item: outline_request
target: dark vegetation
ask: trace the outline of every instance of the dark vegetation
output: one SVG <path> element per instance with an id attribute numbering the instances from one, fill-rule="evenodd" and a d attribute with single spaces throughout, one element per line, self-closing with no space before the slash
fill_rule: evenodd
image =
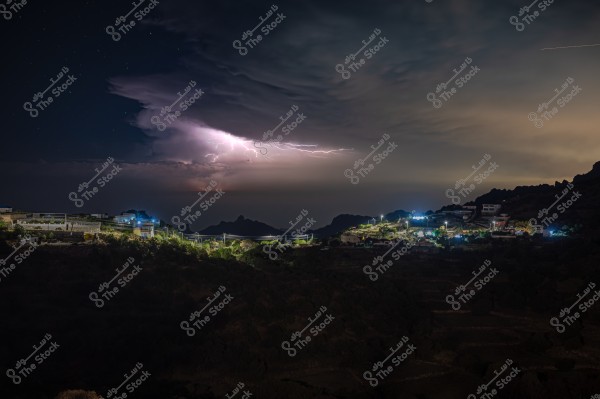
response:
<path id="1" fill-rule="evenodd" d="M 491 249 L 477 252 L 446 251 L 436 255 L 409 254 L 398 261 L 374 283 L 361 271 L 381 250 L 333 248 L 325 252 L 316 247 L 287 250 L 279 261 L 271 262 L 258 247 L 245 252 L 237 262 L 233 256 L 209 257 L 204 249 L 169 241 L 112 240 L 104 244 L 38 248 L 14 273 L 0 282 L 0 310 L 2 317 L 0 357 L 2 373 L 28 354 L 46 332 L 60 345 L 59 350 L 18 386 L 5 377 L 0 378 L 1 398 L 38 399 L 67 399 L 95 399 L 90 390 L 106 396 L 107 389 L 118 386 L 136 362 L 142 362 L 153 377 L 128 397 L 172 399 L 222 398 L 242 380 L 257 398 L 464 398 L 493 377 L 493 372 L 509 357 L 524 371 L 498 395 L 507 398 L 587 398 L 600 391 L 600 304 L 596 305 L 562 335 L 549 325 L 549 319 L 571 304 L 590 281 L 600 284 L 598 237 L 592 236 L 547 243 L 524 242 L 494 243 Z M 404 334 L 417 346 L 417 351 L 376 388 L 370 387 L 361 375 L 377 361 L 384 359 Z M 457 313 L 443 300 L 457 285 L 466 283 L 486 258 L 501 273 Z M 235 299 L 192 338 L 178 326 L 192 311 L 199 310 L 222 284 Z M 326 307 L 336 320 L 293 358 L 279 347 L 295 331 L 303 328 L 321 305 Z M 87 296 L 101 283 L 110 280 L 129 256 L 144 270 L 100 310 Z M 12 249 L 0 241 L 0 256 L 5 257 Z"/>

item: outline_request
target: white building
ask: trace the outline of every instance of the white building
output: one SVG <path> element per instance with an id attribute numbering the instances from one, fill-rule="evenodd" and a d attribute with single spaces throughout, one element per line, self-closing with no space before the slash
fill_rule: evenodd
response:
<path id="1" fill-rule="evenodd" d="M 19 218 L 13 222 L 27 230 L 63 231 L 67 231 L 67 215 L 63 213 L 34 213 L 32 214 L 28 214 L 23 218 Z"/>
<path id="2" fill-rule="evenodd" d="M 89 222 L 77 220 L 68 220 L 67 227 L 68 231 L 78 232 L 91 233 L 100 233 L 101 229 L 101 222 Z"/>
<path id="3" fill-rule="evenodd" d="M 154 223 L 150 222 L 146 222 L 136 227 L 134 227 L 133 232 L 134 234 L 139 236 L 143 238 L 153 238 L 154 236 Z"/>
<path id="4" fill-rule="evenodd" d="M 547 234 L 543 226 L 544 225 L 531 225 L 532 229 L 532 234 Z"/>
<path id="5" fill-rule="evenodd" d="M 0 213 L 12 213 L 13 209 L 14 208 L 4 205 L 0 205 Z"/>
<path id="6" fill-rule="evenodd" d="M 130 224 L 135 220 L 136 216 L 135 214 L 129 213 L 121 213 L 123 214 L 114 217 L 114 221 L 119 224 Z"/>

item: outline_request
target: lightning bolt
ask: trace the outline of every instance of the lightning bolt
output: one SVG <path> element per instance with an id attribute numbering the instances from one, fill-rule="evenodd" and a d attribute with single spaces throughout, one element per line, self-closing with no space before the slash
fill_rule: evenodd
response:
<path id="1" fill-rule="evenodd" d="M 211 164 L 220 161 L 226 162 L 231 157 L 246 157 L 251 153 L 256 160 L 266 159 L 270 159 L 272 155 L 276 156 L 284 156 L 294 154 L 301 154 L 325 156 L 334 155 L 351 149 L 340 148 L 334 149 L 324 149 L 315 144 L 299 144 L 288 142 L 259 142 L 264 146 L 261 148 L 257 148 L 258 141 L 254 141 L 246 138 L 236 136 L 226 132 L 213 129 L 204 129 L 202 136 L 206 143 L 212 147 L 212 151 L 204 156 Z M 265 149 L 265 145 L 273 149 L 265 154 L 260 151 Z"/>

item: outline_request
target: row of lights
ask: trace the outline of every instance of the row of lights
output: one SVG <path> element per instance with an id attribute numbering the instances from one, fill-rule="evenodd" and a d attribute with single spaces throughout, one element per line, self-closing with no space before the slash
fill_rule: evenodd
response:
<path id="1" fill-rule="evenodd" d="M 156 223 L 156 220 L 155 219 L 151 219 L 151 220 L 152 223 Z M 142 222 L 141 221 L 137 221 L 137 225 L 141 225 Z M 135 219 L 133 216 L 130 220 L 131 222 L 135 220 Z"/>
<path id="2" fill-rule="evenodd" d="M 423 220 L 428 218 L 424 216 L 423 216 L 413 216 L 412 219 L 419 220 Z M 380 221 L 381 223 L 383 219 L 383 215 L 380 215 Z M 446 229 L 448 223 L 449 222 L 445 221 Z M 400 219 L 402 218 L 399 218 L 398 222 L 400 222 Z M 408 226 L 408 219 L 406 222 Z M 495 225 L 495 222 L 494 223 Z"/>

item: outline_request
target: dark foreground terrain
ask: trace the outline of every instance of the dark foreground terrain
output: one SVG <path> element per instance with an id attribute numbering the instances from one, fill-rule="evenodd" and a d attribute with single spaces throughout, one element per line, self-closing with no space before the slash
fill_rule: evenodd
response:
<path id="1" fill-rule="evenodd" d="M 398 398 L 417 399 L 476 398 L 477 387 L 490 381 L 509 357 L 521 372 L 495 396 L 506 398 L 588 398 L 600 391 L 600 304 L 595 305 L 561 335 L 548 322 L 563 308 L 571 305 L 590 282 L 600 284 L 598 240 L 578 240 L 541 244 L 521 243 L 499 244 L 486 252 L 447 252 L 435 255 L 409 254 L 398 261 L 374 283 L 361 270 L 378 252 L 364 249 L 290 250 L 282 261 L 270 262 L 257 252 L 252 266 L 231 260 L 211 259 L 157 244 L 41 247 L 12 274 L 0 282 L 0 307 L 2 318 L 0 357 L 3 376 L 0 380 L 0 398 L 51 399 L 70 388 L 96 392 L 106 398 L 107 390 L 120 384 L 138 361 L 152 374 L 129 398 L 191 399 L 225 397 L 242 381 L 256 398 Z M 87 297 L 101 283 L 110 279 L 129 256 L 141 261 L 142 272 L 101 309 Z M 3 374 L 26 356 L 47 332 L 61 347 L 17 386 Z M 466 281 L 487 258 L 500 273 L 457 312 L 444 299 Z M 327 327 L 292 358 L 281 347 L 282 342 L 307 324 L 322 305 L 333 318 Z M 179 326 L 194 311 L 202 308 L 221 285 L 234 299 L 192 337 Z M 388 356 L 404 335 L 417 349 L 375 388 L 362 375 Z M 0 252 L 4 257 L 11 249 L 2 246 Z"/>

